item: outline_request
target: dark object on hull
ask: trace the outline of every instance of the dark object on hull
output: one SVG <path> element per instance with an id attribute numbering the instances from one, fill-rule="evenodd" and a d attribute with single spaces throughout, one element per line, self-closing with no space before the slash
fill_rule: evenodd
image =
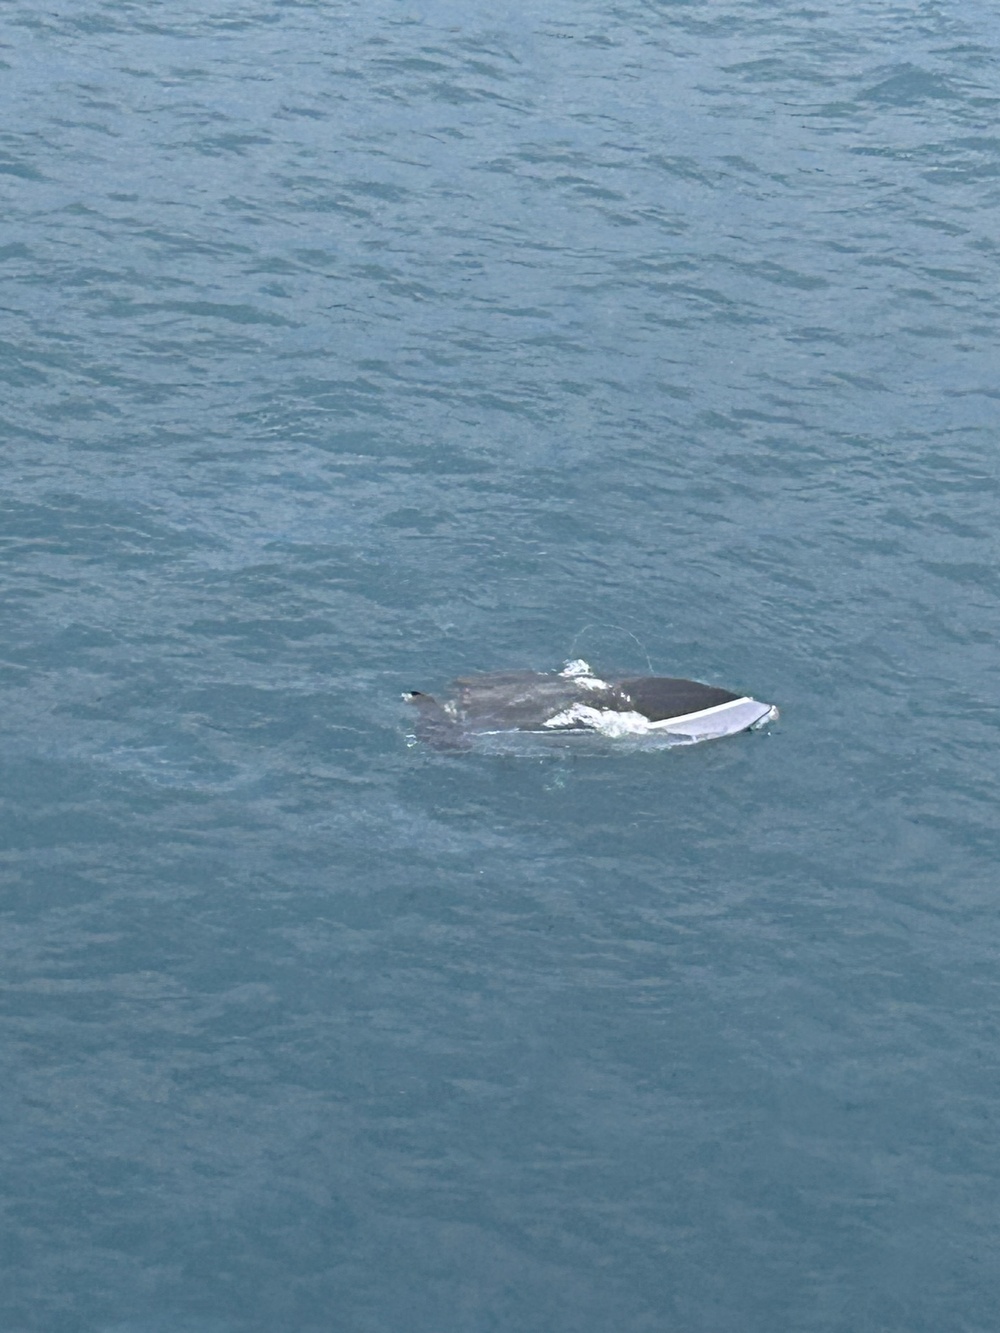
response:
<path id="1" fill-rule="evenodd" d="M 746 696 L 691 680 L 661 677 L 639 677 L 607 681 L 594 676 L 586 662 L 574 661 L 557 674 L 522 671 L 488 673 L 460 678 L 454 682 L 454 697 L 442 703 L 419 691 L 403 696 L 419 710 L 416 737 L 439 749 L 470 750 L 480 738 L 535 737 L 550 739 L 562 736 L 596 735 L 615 739 L 650 740 L 678 744 L 730 735 L 756 727 L 777 717 L 777 708 Z"/>

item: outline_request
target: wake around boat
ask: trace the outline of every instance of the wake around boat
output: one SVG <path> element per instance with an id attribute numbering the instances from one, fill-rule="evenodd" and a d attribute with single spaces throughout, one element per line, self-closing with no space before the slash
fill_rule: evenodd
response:
<path id="1" fill-rule="evenodd" d="M 692 743 L 759 728 L 778 717 L 777 707 L 728 690 L 686 679 L 653 676 L 606 680 L 596 676 L 585 661 L 576 659 L 557 672 L 505 671 L 459 677 L 453 684 L 453 696 L 442 702 L 423 692 L 411 691 L 403 697 L 419 711 L 415 737 L 436 748 L 453 750 L 521 748 L 532 737 L 543 743 L 587 737 L 644 743 L 639 747 Z"/>

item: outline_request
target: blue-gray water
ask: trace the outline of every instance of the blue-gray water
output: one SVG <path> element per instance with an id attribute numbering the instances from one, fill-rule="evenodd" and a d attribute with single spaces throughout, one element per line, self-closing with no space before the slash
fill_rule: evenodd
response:
<path id="1" fill-rule="evenodd" d="M 997 800 L 999 36 L 995 6 L 974 0 L 800 6 L 790 0 L 373 0 L 70 0 L 60 5 L 11 0 L 0 23 L 2 713 L 1 1330 L 16 1333 L 994 1333 L 1000 1324 Z M 536 760 L 441 756 L 407 745 L 402 689 L 436 689 L 462 671 L 589 660 L 598 669 L 647 670 L 714 681 L 780 704 L 783 720 L 767 734 L 661 754 Z"/>

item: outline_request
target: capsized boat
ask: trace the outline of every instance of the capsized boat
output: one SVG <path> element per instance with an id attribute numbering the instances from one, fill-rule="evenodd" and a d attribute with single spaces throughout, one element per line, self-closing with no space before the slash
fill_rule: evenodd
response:
<path id="1" fill-rule="evenodd" d="M 547 746 L 554 741 L 577 740 L 587 737 L 640 744 L 639 748 L 699 742 L 759 728 L 779 717 L 776 706 L 719 687 L 685 679 L 653 676 L 606 679 L 597 676 L 584 660 L 574 660 L 558 672 L 502 671 L 459 677 L 453 684 L 453 696 L 442 701 L 417 690 L 403 696 L 418 711 L 415 736 L 437 749 L 519 749 L 532 737 Z"/>

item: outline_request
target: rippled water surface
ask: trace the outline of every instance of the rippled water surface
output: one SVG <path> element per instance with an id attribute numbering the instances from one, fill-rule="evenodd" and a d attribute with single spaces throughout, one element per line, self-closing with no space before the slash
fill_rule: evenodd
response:
<path id="1" fill-rule="evenodd" d="M 1000 38 L 995 7 L 971 0 L 799 5 L 788 0 L 427 0 L 71 0 L 59 5 L 11 0 L 0 23 L 0 305 L 2 844 L 0 1183 L 3 1333 L 992 1333 L 1000 1326 L 998 1067 L 998 244 Z M 656 754 L 442 755 L 408 744 L 403 689 L 436 690 L 468 670 L 556 667 L 571 656 L 608 669 L 694 676 L 779 703 L 783 719 L 767 733 Z"/>

